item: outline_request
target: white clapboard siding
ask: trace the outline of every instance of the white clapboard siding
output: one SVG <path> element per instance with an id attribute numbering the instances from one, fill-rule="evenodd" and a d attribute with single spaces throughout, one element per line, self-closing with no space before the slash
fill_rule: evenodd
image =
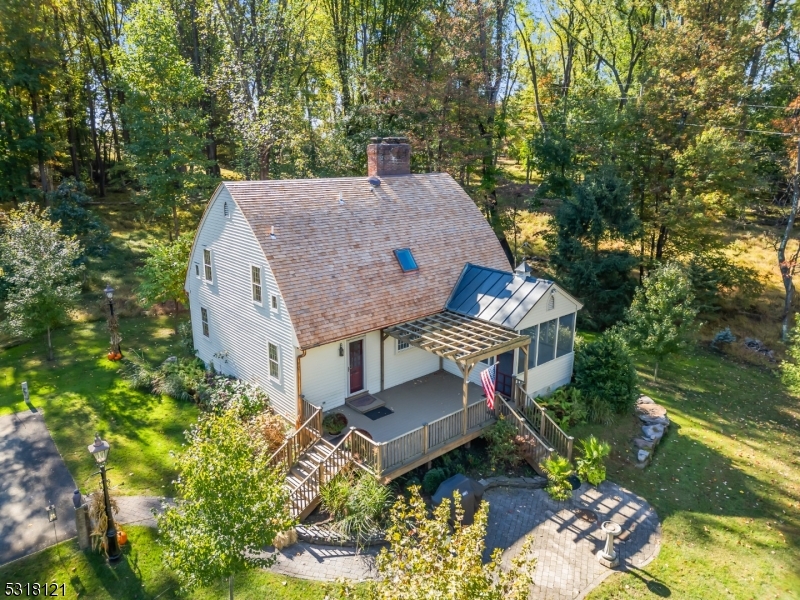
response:
<path id="1" fill-rule="evenodd" d="M 434 354 L 413 346 L 398 352 L 396 339 L 388 336 L 384 343 L 384 364 L 385 368 L 384 381 L 384 388 L 392 387 L 437 371 L 439 367 L 439 357 Z"/>
<path id="2" fill-rule="evenodd" d="M 274 277 L 254 234 L 223 184 L 212 199 L 199 227 L 192 254 L 187 281 L 194 339 L 199 358 L 222 373 L 255 383 L 267 392 L 275 410 L 293 422 L 296 416 L 296 393 L 294 331 Z M 280 376 L 277 381 L 269 377 L 267 340 L 278 345 L 280 356 Z M 251 282 L 251 266 L 262 267 L 262 305 L 253 302 Z M 212 250 L 213 283 L 203 281 L 203 251 L 206 247 Z M 210 335 L 207 339 L 202 333 L 201 306 L 208 310 Z M 278 310 L 273 310 L 269 304 L 273 295 L 278 297 Z M 195 264 L 199 266 L 200 278 L 196 277 Z M 229 216 L 223 214 L 226 202 Z"/>
<path id="3" fill-rule="evenodd" d="M 550 320 L 576 312 L 580 308 L 577 304 L 567 296 L 561 293 L 555 285 L 550 290 L 555 290 L 553 308 L 549 310 L 547 309 L 550 295 L 549 291 L 534 305 L 521 321 L 517 327 L 519 331 Z"/>
<path id="4" fill-rule="evenodd" d="M 473 368 L 470 374 L 469 381 L 477 385 L 481 385 L 480 376 L 481 372 L 488 368 L 488 365 L 481 363 L 477 363 Z M 444 370 L 459 377 L 463 378 L 463 374 L 458 367 L 455 362 L 449 359 L 445 359 L 443 362 L 443 366 Z"/>
<path id="5" fill-rule="evenodd" d="M 546 396 L 559 387 L 569 383 L 572 376 L 574 357 L 574 352 L 569 353 L 533 368 L 528 370 L 528 393 L 532 396 Z M 522 379 L 522 375 L 518 375 L 518 379 Z"/>
<path id="6" fill-rule="evenodd" d="M 359 338 L 357 337 L 309 349 L 301 361 L 302 393 L 306 400 L 326 411 L 343 405 L 348 394 L 348 373 L 347 368 L 348 342 Z M 416 348 L 410 348 L 397 354 L 394 337 L 384 341 L 384 389 L 398 385 L 438 370 L 440 361 L 437 356 Z M 372 331 L 364 336 L 364 365 L 365 389 L 372 393 L 380 392 L 380 331 Z M 345 356 L 339 356 L 340 342 Z"/>

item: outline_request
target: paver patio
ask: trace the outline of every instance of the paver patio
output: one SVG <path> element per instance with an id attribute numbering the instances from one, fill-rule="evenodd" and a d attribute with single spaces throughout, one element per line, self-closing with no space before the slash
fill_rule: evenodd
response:
<path id="1" fill-rule="evenodd" d="M 561 502 L 554 501 L 542 490 L 498 488 L 489 490 L 483 498 L 490 503 L 489 523 L 487 529 L 487 557 L 495 547 L 504 549 L 503 562 L 508 563 L 519 551 L 526 537 L 532 534 L 534 538 L 532 551 L 537 561 L 531 598 L 539 600 L 579 599 L 614 571 L 600 565 L 594 554 L 604 546 L 605 537 L 600 530 L 602 521 L 611 520 L 623 526 L 615 547 L 620 557 L 619 569 L 640 568 L 654 559 L 660 548 L 660 524 L 656 514 L 644 499 L 611 482 L 603 482 L 597 489 L 585 484 L 574 493 L 572 500 Z M 594 515 L 595 521 L 586 520 Z"/>

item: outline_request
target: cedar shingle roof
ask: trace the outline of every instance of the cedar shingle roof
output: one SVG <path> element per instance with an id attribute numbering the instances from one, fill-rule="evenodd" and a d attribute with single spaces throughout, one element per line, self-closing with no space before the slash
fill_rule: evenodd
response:
<path id="1" fill-rule="evenodd" d="M 436 173 L 382 178 L 382 185 L 373 191 L 366 177 L 320 179 L 229 182 L 224 184 L 244 214 L 261 245 L 278 284 L 301 347 L 306 349 L 442 311 L 466 262 L 503 270 L 510 267 L 494 232 L 472 200 L 449 175 Z M 392 250 L 410 247 L 420 270 L 403 273 Z M 270 239 L 270 227 L 274 226 L 276 239 Z M 346 204 L 338 204 L 340 191 Z"/>

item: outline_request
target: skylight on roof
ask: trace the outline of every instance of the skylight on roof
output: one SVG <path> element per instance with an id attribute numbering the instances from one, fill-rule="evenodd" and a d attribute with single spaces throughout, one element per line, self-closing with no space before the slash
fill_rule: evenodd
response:
<path id="1" fill-rule="evenodd" d="M 409 248 L 394 249 L 394 253 L 403 271 L 406 272 L 418 270 L 417 264 Z"/>

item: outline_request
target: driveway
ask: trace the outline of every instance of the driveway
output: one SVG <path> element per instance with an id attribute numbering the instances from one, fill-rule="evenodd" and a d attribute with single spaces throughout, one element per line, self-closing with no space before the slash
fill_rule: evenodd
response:
<path id="1" fill-rule="evenodd" d="M 72 494 L 76 486 L 44 423 L 42 412 L 25 411 L 0 417 L 0 565 L 27 555 L 52 545 L 58 541 L 74 537 L 76 532 Z M 56 504 L 58 518 L 55 528 L 48 520 L 47 505 Z"/>

